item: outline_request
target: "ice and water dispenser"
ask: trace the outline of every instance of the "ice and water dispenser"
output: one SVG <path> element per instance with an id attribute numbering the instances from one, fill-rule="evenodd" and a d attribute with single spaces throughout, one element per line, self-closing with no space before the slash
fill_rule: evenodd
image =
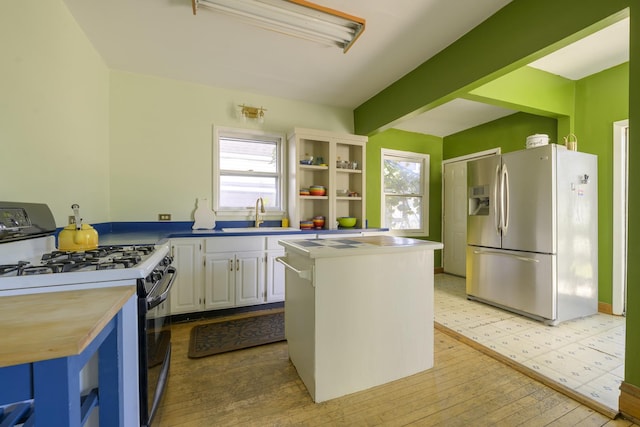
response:
<path id="1" fill-rule="evenodd" d="M 490 208 L 490 199 L 491 199 L 488 185 L 469 186 L 469 202 L 468 215 L 472 216 L 481 215 L 489 215 Z"/>

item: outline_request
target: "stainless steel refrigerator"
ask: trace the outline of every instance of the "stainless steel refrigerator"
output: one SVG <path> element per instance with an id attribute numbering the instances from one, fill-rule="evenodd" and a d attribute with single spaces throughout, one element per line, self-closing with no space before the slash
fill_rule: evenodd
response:
<path id="1" fill-rule="evenodd" d="M 468 193 L 466 291 L 468 298 L 486 302 L 554 325 L 560 322 L 597 313 L 598 305 L 597 175 L 597 156 L 568 150 L 564 146 L 550 144 L 542 146 L 468 162 Z"/>

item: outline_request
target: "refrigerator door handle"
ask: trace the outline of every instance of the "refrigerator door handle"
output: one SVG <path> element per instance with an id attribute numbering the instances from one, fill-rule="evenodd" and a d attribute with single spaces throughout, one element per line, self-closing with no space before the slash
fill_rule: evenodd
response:
<path id="1" fill-rule="evenodd" d="M 541 261 L 538 259 L 521 256 L 506 253 L 497 251 L 481 250 L 474 250 L 473 254 L 480 255 L 495 255 L 509 257 L 517 259 L 526 262 L 538 263 Z"/>
<path id="2" fill-rule="evenodd" d="M 507 234 L 509 225 L 509 181 L 508 170 L 506 164 L 502 167 L 501 180 L 501 203 L 502 213 L 501 211 L 502 233 L 504 237 Z"/>
<path id="3" fill-rule="evenodd" d="M 501 235 L 501 221 L 502 201 L 501 190 L 498 189 L 498 187 L 502 188 L 500 174 L 500 164 L 498 164 L 495 171 L 495 183 L 493 189 L 493 202 L 500 200 L 500 203 L 496 207 L 495 212 L 496 210 L 495 217 L 495 228 L 497 235 Z"/>

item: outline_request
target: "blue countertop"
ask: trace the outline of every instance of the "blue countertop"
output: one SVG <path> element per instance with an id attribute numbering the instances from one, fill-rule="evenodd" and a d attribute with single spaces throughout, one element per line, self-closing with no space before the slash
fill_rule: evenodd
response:
<path id="1" fill-rule="evenodd" d="M 218 221 L 214 230 L 192 230 L 193 222 L 119 222 L 96 224 L 92 225 L 99 234 L 99 245 L 153 244 L 175 238 L 198 238 L 230 236 L 246 236 L 291 235 L 298 235 L 333 234 L 337 235 L 366 231 L 389 231 L 385 228 L 376 228 L 358 229 L 354 228 L 329 230 L 310 230 L 288 231 L 240 232 L 222 231 L 222 229 L 251 227 L 253 223 L 249 221 Z M 263 227 L 280 227 L 280 221 L 265 221 Z M 58 228 L 56 235 L 60 232 Z"/>

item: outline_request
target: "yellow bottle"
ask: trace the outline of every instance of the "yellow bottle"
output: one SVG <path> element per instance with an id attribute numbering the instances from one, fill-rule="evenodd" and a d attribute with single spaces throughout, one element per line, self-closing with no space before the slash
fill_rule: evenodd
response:
<path id="1" fill-rule="evenodd" d="M 282 220 L 282 224 L 281 224 L 283 228 L 285 228 L 289 227 L 289 219 L 287 217 L 283 217 Z"/>

